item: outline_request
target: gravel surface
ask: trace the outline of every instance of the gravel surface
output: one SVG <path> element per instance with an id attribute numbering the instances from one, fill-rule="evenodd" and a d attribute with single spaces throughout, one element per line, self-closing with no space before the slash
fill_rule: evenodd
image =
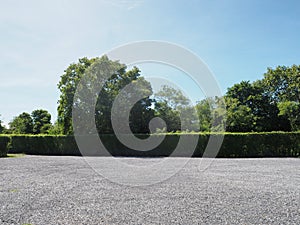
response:
<path id="1" fill-rule="evenodd" d="M 204 172 L 198 171 L 199 159 L 191 159 L 182 170 L 166 181 L 151 186 L 133 187 L 116 184 L 102 177 L 91 168 L 82 157 L 59 157 L 28 156 L 21 158 L 8 158 L 0 159 L 0 225 L 13 224 L 51 225 L 62 224 L 70 225 L 115 224 L 300 224 L 300 159 L 218 159 Z M 132 163 L 141 163 L 160 159 L 128 159 Z M 102 166 L 110 163 L 111 158 L 96 158 Z M 111 170 L 112 176 L 118 176 L 118 169 Z M 174 168 L 177 161 L 184 159 L 174 157 Z"/>

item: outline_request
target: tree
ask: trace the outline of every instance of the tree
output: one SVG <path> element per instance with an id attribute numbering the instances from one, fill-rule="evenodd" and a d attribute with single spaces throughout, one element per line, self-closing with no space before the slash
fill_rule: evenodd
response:
<path id="1" fill-rule="evenodd" d="M 282 66 L 275 67 L 275 69 L 269 68 L 266 74 L 265 72 L 263 81 L 266 85 L 267 88 L 272 94 L 274 101 L 278 103 L 279 110 L 278 115 L 282 117 L 287 119 L 292 130 L 300 130 L 299 124 L 300 112 L 299 108 L 300 100 L 300 66 L 294 65 L 290 67 Z"/>
<path id="2" fill-rule="evenodd" d="M 200 127 L 200 131 L 209 132 L 207 131 L 221 132 L 225 130 L 226 124 L 226 108 L 225 104 L 224 97 L 207 97 L 207 98 L 200 100 L 202 101 L 197 102 L 196 107 L 199 120 Z"/>
<path id="3" fill-rule="evenodd" d="M 234 98 L 227 98 L 227 102 L 226 102 L 228 106 L 227 109 L 227 130 L 231 132 L 246 132 L 253 131 L 255 126 L 255 117 L 252 112 L 250 107 L 246 105 L 240 104 L 239 103 L 238 99 Z"/>
<path id="4" fill-rule="evenodd" d="M 13 121 L 9 123 L 10 129 L 13 134 L 32 134 L 33 132 L 33 121 L 29 113 L 23 112 L 23 113 L 13 119 Z"/>
<path id="5" fill-rule="evenodd" d="M 55 123 L 52 125 L 50 127 L 48 131 L 48 134 L 53 135 L 59 135 L 63 133 L 62 130 L 62 128 L 56 120 Z"/>
<path id="6" fill-rule="evenodd" d="M 196 107 L 197 112 L 199 120 L 200 126 L 200 131 L 210 131 L 212 120 L 212 113 L 211 104 L 212 100 L 211 98 L 207 98 L 197 102 Z"/>
<path id="7" fill-rule="evenodd" d="M 275 69 L 269 68 L 268 69 L 264 76 L 263 82 L 265 83 L 267 88 L 271 91 L 275 100 L 281 102 L 285 101 L 289 101 L 300 102 L 300 64 L 299 66 L 295 65 L 291 66 L 292 67 L 280 66 L 276 67 Z"/>
<path id="8" fill-rule="evenodd" d="M 4 131 L 4 127 L 2 125 L 2 121 L 0 119 L 0 134 Z"/>
<path id="9" fill-rule="evenodd" d="M 160 91 L 155 94 L 155 106 L 156 116 L 159 117 L 165 121 L 167 125 L 167 132 L 173 132 L 183 130 L 181 129 L 192 131 L 199 131 L 199 123 L 195 107 L 191 106 L 189 99 L 185 97 L 181 91 L 171 87 L 164 85 Z"/>
<path id="10" fill-rule="evenodd" d="M 81 58 L 78 63 L 74 63 L 69 66 L 64 72 L 58 85 L 58 87 L 61 93 L 58 103 L 58 123 L 61 128 L 63 134 L 72 134 L 72 114 L 73 100 L 74 96 L 77 86 L 85 71 L 97 58 L 90 59 L 86 58 Z"/>
<path id="11" fill-rule="evenodd" d="M 34 110 L 31 115 L 32 116 L 33 124 L 33 133 L 36 134 L 47 134 L 49 130 L 51 127 L 51 117 L 50 113 L 46 110 L 38 109 L 40 110 Z"/>
<path id="12" fill-rule="evenodd" d="M 166 103 L 168 102 L 163 101 L 161 102 L 159 101 L 155 103 L 155 115 L 165 121 L 167 127 L 165 128 L 167 132 L 173 132 L 181 130 L 180 113 L 172 108 Z"/>
<path id="13" fill-rule="evenodd" d="M 126 72 L 127 66 L 116 61 L 110 61 L 106 55 L 100 58 L 89 59 L 85 58 L 79 60 L 79 63 L 70 65 L 62 76 L 58 86 L 61 92 L 58 109 L 58 123 L 62 128 L 63 134 L 70 134 L 73 132 L 72 117 L 72 109 L 78 109 L 82 112 L 86 111 L 88 114 L 93 113 L 95 117 L 96 126 L 99 133 L 113 133 L 111 120 L 113 104 L 117 96 L 121 93 L 126 97 L 122 98 L 124 102 L 119 104 L 119 114 L 122 114 L 122 109 L 125 110 L 124 106 L 129 106 L 124 103 L 130 101 L 130 96 L 134 96 L 138 92 L 144 97 L 134 104 L 130 113 L 129 122 L 131 130 L 136 133 L 147 133 L 149 130 L 147 122 L 153 117 L 153 113 L 151 109 L 152 101 L 149 96 L 152 95 L 152 89 L 150 83 L 141 77 L 139 69 L 136 67 Z M 85 132 L 89 133 L 89 129 L 92 125 L 84 122 L 79 126 L 85 126 Z M 80 96 L 75 96 L 76 89 L 82 90 L 82 94 L 90 97 Z M 83 84 L 79 82 L 85 74 L 90 79 L 85 79 Z M 95 106 L 93 109 L 93 100 L 90 98 L 97 97 Z M 131 84 L 129 89 L 125 92 L 121 90 Z M 102 89 L 98 90 L 99 84 L 103 84 Z M 107 79 L 106 75 L 112 75 Z"/>
<path id="14" fill-rule="evenodd" d="M 286 116 L 288 119 L 290 123 L 292 131 L 296 131 L 300 130 L 300 103 L 292 101 L 283 101 L 285 102 L 280 102 L 278 105 L 280 110 L 279 115 Z"/>
<path id="15" fill-rule="evenodd" d="M 230 131 L 257 131 L 259 132 L 264 131 L 289 130 L 289 128 L 286 124 L 286 119 L 283 117 L 278 115 L 279 111 L 276 100 L 274 101 L 272 93 L 266 87 L 264 82 L 259 80 L 252 83 L 248 81 L 243 81 L 228 88 L 225 99 L 227 106 L 228 121 L 227 128 Z M 245 118 L 249 119 L 249 123 L 251 122 L 252 124 L 246 124 Z M 250 113 L 252 118 L 250 120 Z M 244 119 L 242 115 L 246 116 Z M 234 124 L 233 128 L 230 126 Z"/>
<path id="16" fill-rule="evenodd" d="M 179 110 L 186 107 L 190 105 L 190 103 L 189 99 L 185 97 L 181 91 L 166 85 L 163 85 L 160 91 L 159 91 L 155 94 L 155 98 L 157 102 L 166 102 L 171 108 L 175 110 Z"/>

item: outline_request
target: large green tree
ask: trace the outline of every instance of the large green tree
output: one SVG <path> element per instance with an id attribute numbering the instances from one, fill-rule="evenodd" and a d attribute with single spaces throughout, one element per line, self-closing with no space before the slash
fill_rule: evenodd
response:
<path id="1" fill-rule="evenodd" d="M 97 128 L 100 133 L 113 133 L 113 130 L 111 120 L 113 104 L 117 104 L 116 116 L 122 125 L 124 120 L 128 121 L 130 128 L 133 133 L 149 133 L 149 121 L 154 117 L 154 112 L 151 107 L 153 101 L 150 97 L 152 94 L 151 84 L 140 75 L 140 71 L 136 66 L 130 70 L 126 71 L 126 66 L 115 62 L 117 65 L 122 67 L 116 72 L 105 82 L 104 86 L 99 94 L 96 106 L 96 122 Z M 118 95 L 122 95 L 121 102 L 116 103 L 115 100 Z M 136 102 L 134 101 L 136 95 L 145 96 Z M 125 118 L 126 110 L 130 111 L 129 118 Z M 105 61 L 109 59 L 103 57 L 101 60 Z M 127 108 L 130 107 L 130 110 Z"/>
<path id="2" fill-rule="evenodd" d="M 294 65 L 290 67 L 283 66 L 279 66 L 274 69 L 268 67 L 268 71 L 264 75 L 263 81 L 266 85 L 267 90 L 272 93 L 272 98 L 273 96 L 274 102 L 278 102 L 279 110 L 278 115 L 284 117 L 288 119 L 292 130 L 299 130 L 300 128 L 299 120 L 300 116 L 299 103 L 300 105 L 300 66 Z"/>
<path id="3" fill-rule="evenodd" d="M 279 66 L 274 69 L 270 68 L 269 67 L 267 71 L 264 75 L 264 77 L 263 81 L 266 85 L 266 87 L 272 92 L 274 99 L 281 102 L 285 101 L 289 101 L 300 102 L 300 66 L 294 65 L 290 67 L 284 66 Z"/>
<path id="4" fill-rule="evenodd" d="M 196 104 L 196 108 L 199 120 L 200 127 L 200 131 L 208 132 L 209 131 L 223 131 L 225 130 L 226 122 L 226 111 L 225 102 L 223 97 L 208 97 L 204 99 L 203 99 Z"/>
<path id="5" fill-rule="evenodd" d="M 33 132 L 33 119 L 32 119 L 30 114 L 25 112 L 23 112 L 23 113 L 13 119 L 13 121 L 9 123 L 9 125 L 10 129 L 13 134 L 32 134 Z"/>
<path id="6" fill-rule="evenodd" d="M 63 134 L 72 134 L 72 114 L 73 100 L 76 89 L 78 84 L 80 80 L 83 76 L 86 70 L 97 58 L 90 59 L 86 58 L 81 58 L 77 63 L 73 63 L 66 69 L 61 77 L 58 87 L 60 91 L 60 97 L 58 103 L 58 124 L 61 128 L 57 130 L 61 130 Z"/>
<path id="7" fill-rule="evenodd" d="M 279 115 L 279 110 L 277 104 L 278 103 L 273 100 L 273 96 L 272 92 L 268 91 L 266 87 L 264 82 L 259 80 L 252 83 L 248 81 L 243 81 L 230 87 L 227 92 L 225 96 L 225 100 L 227 105 L 227 131 L 266 131 L 289 130 L 289 126 L 287 126 L 286 119 Z"/>
<path id="8" fill-rule="evenodd" d="M 72 109 L 81 109 L 81 112 L 94 113 L 96 125 L 99 133 L 113 133 L 111 120 L 113 103 L 117 97 L 126 86 L 138 81 L 137 85 L 134 85 L 125 92 L 122 92 L 128 98 L 124 98 L 124 102 L 130 99 L 138 90 L 143 93 L 141 99 L 133 105 L 128 122 L 132 131 L 136 133 L 147 133 L 149 130 L 147 122 L 153 117 L 153 112 L 151 108 L 152 100 L 149 96 L 152 95 L 151 84 L 141 77 L 139 69 L 135 67 L 127 71 L 127 66 L 116 61 L 110 61 L 106 55 L 100 58 L 87 59 L 87 58 L 80 59 L 78 63 L 70 65 L 62 76 L 58 86 L 61 92 L 58 109 L 58 123 L 61 129 L 64 134 L 70 134 L 73 132 L 72 117 Z M 74 100 L 75 93 L 77 88 L 81 89 L 85 89 L 79 93 L 90 97 L 80 96 Z M 85 132 L 88 132 L 90 125 L 84 121 L 80 126 L 86 126 Z M 96 104 L 94 108 L 91 107 L 94 102 L 90 99 L 97 96 Z M 84 82 L 80 82 L 84 75 L 90 79 L 83 79 Z M 122 105 L 121 103 L 119 113 L 122 114 Z M 102 83 L 102 90 L 96 89 L 101 86 Z M 105 75 L 110 75 L 109 79 Z"/>
<path id="9" fill-rule="evenodd" d="M 31 115 L 33 120 L 33 133 L 36 134 L 46 134 L 48 133 L 50 128 L 51 128 L 51 114 L 46 110 L 41 109 L 37 110 L 34 110 Z"/>
<path id="10" fill-rule="evenodd" d="M 169 86 L 163 85 L 161 89 L 155 95 L 155 106 L 156 116 L 159 117 L 165 121 L 167 126 L 167 131 L 170 132 L 181 131 L 182 129 L 192 131 L 199 131 L 199 122 L 196 111 L 195 107 L 191 105 L 190 100 L 179 90 Z"/>

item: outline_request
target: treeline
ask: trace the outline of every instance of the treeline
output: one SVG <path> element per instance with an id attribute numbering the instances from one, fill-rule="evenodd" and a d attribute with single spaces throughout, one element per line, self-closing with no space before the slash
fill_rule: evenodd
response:
<path id="1" fill-rule="evenodd" d="M 38 110 L 34 110 L 31 114 L 24 112 L 14 118 L 9 124 L 9 128 L 5 128 L 7 127 L 1 125 L 1 119 L 0 122 L 0 134 L 50 134 L 54 128 L 52 124 L 51 123 L 51 115 L 47 110 L 39 109 Z"/>
<path id="2" fill-rule="evenodd" d="M 243 81 L 230 87 L 223 97 L 207 98 L 200 101 L 194 106 L 180 91 L 164 85 L 159 92 L 153 93 L 151 85 L 146 79 L 141 76 L 140 71 L 136 66 L 129 71 L 125 65 L 118 62 L 109 60 L 106 56 L 90 59 L 86 58 L 79 59 L 78 63 L 71 64 L 64 72 L 58 85 L 60 96 L 58 103 L 58 118 L 54 125 L 50 123 L 51 115 L 45 110 L 36 110 L 30 114 L 23 113 L 15 118 L 9 125 L 9 129 L 2 126 L 0 120 L 0 133 L 25 134 L 60 134 L 69 135 L 73 134 L 72 109 L 78 109 L 94 114 L 97 129 L 100 134 L 112 134 L 114 130 L 111 118 L 114 113 L 112 109 L 117 96 L 123 96 L 119 102 L 118 111 L 120 124 L 127 119 L 132 133 L 150 133 L 149 122 L 157 116 L 166 122 L 156 123 L 156 132 L 176 132 L 189 131 L 204 132 L 225 130 L 231 132 L 259 132 L 282 131 L 300 131 L 300 66 L 294 65 L 290 67 L 280 66 L 274 69 L 268 68 L 262 79 L 253 82 Z M 89 74 L 89 81 L 86 81 L 85 88 L 86 94 L 97 95 L 94 112 L 90 112 L 92 102 L 88 99 L 82 98 L 74 98 L 76 90 L 81 88 L 80 81 L 84 74 Z M 102 73 L 113 74 L 107 80 L 98 76 Z M 127 107 L 134 101 L 129 113 L 129 119 L 125 118 Z M 135 103 L 134 96 L 144 96 Z M 97 89 L 99 83 L 103 83 L 101 90 Z M 83 128 L 88 133 L 89 127 Z M 89 126 L 83 122 L 82 126 Z M 132 88 L 126 89 L 129 84 Z"/>

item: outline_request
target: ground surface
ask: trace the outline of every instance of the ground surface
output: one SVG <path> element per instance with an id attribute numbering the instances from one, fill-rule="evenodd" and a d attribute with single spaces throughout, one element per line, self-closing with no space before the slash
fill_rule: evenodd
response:
<path id="1" fill-rule="evenodd" d="M 110 182 L 98 174 L 80 157 L 49 157 L 28 156 L 21 158 L 10 158 L 0 159 L 0 224 L 18 224 L 49 225 L 64 224 L 68 225 L 115 224 L 299 224 L 300 218 L 300 159 L 217 159 L 204 173 L 198 170 L 199 159 L 193 159 L 178 173 L 168 180 L 155 185 L 140 187 L 130 187 Z M 102 165 L 110 164 L 110 158 L 97 158 Z M 141 163 L 156 159 L 129 159 L 133 162 Z M 118 176 L 118 169 L 111 171 L 112 176 Z M 174 168 L 178 161 L 182 158 L 174 158 Z"/>

